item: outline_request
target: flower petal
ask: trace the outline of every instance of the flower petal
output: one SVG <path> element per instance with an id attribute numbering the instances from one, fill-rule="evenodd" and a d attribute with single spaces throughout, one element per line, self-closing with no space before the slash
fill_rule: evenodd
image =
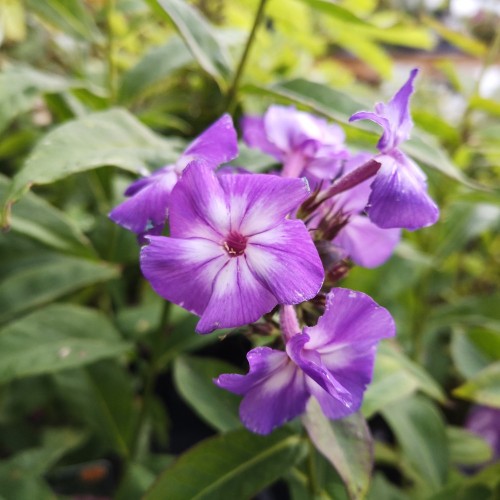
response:
<path id="1" fill-rule="evenodd" d="M 243 138 L 246 144 L 250 147 L 260 149 L 261 151 L 270 155 L 281 161 L 283 158 L 283 152 L 268 140 L 265 129 L 263 117 L 257 116 L 252 116 L 246 115 L 241 120 L 241 125 L 243 134 Z"/>
<path id="2" fill-rule="evenodd" d="M 206 163 L 208 167 L 213 169 L 224 163 L 228 162 L 237 157 L 238 153 L 237 135 L 230 115 L 225 114 L 215 122 L 201 134 L 187 147 L 178 163 L 181 163 L 181 168 L 185 166 L 193 160 L 197 159 L 202 160 Z"/>
<path id="3" fill-rule="evenodd" d="M 275 428 L 290 420 L 304 412 L 309 395 L 305 387 L 304 377 L 301 371 L 291 362 L 285 353 L 265 347 L 259 347 L 250 351 L 247 355 L 251 371 L 246 375 L 240 375 L 228 374 L 219 376 L 215 381 L 218 386 L 235 393 L 245 395 L 240 407 L 240 416 L 245 426 L 253 432 L 261 434 L 268 434 Z"/>
<path id="4" fill-rule="evenodd" d="M 220 270 L 226 262 L 228 258 L 222 247 L 206 239 L 191 239 L 187 240 L 157 236 L 148 237 L 150 244 L 142 248 L 140 261 L 143 274 L 158 294 L 166 299 L 175 303 L 196 314 L 201 315 L 206 308 L 212 293 L 212 283 Z"/>
<path id="5" fill-rule="evenodd" d="M 299 220 L 284 220 L 280 225 L 249 238 L 247 248 L 245 252 L 249 266 L 255 274 L 275 296 L 280 304 L 296 304 L 313 298 L 319 291 L 324 279 L 324 270 L 316 248 L 303 222 Z"/>
<path id="6" fill-rule="evenodd" d="M 319 319 L 317 325 L 305 328 L 304 332 L 311 338 L 306 347 L 317 351 L 321 356 L 324 363 L 323 355 L 337 350 L 343 347 L 366 341 L 376 342 L 384 338 L 395 336 L 395 327 L 393 319 L 387 310 L 381 307 L 366 294 L 342 288 L 334 288 L 328 293 L 325 312 Z"/>
<path id="7" fill-rule="evenodd" d="M 354 114 L 349 120 L 349 122 L 366 119 L 375 122 L 383 128 L 383 133 L 376 147 L 382 152 L 388 152 L 394 149 L 409 137 L 413 124 L 410 114 L 409 107 L 409 101 L 410 97 L 413 92 L 413 82 L 418 72 L 418 69 L 413 69 L 408 79 L 405 83 L 387 104 L 379 103 L 375 106 L 375 113 L 371 112 L 359 112 Z"/>
<path id="8" fill-rule="evenodd" d="M 271 311 L 277 304 L 277 300 L 266 287 L 265 287 L 254 277 L 247 264 L 244 256 L 230 258 L 214 279 L 211 297 L 195 330 L 199 333 L 208 333 L 219 328 L 228 328 L 242 326 L 256 321 L 264 314 Z"/>
<path id="9" fill-rule="evenodd" d="M 169 219 L 170 225 L 170 234 L 176 238 L 206 238 L 221 243 L 224 237 L 229 231 L 230 217 L 225 195 L 216 176 L 210 167 L 200 161 L 192 161 L 184 171 L 181 178 L 176 185 L 171 194 Z"/>
<path id="10" fill-rule="evenodd" d="M 116 223 L 129 230 L 139 235 L 152 231 L 160 234 L 167 218 L 169 204 L 170 194 L 177 180 L 177 175 L 173 171 L 169 172 L 165 172 L 160 175 L 154 175 L 137 181 L 130 186 L 126 193 L 131 192 L 129 188 L 134 187 L 132 196 L 117 206 L 109 213 L 109 217 Z M 141 184 L 137 189 L 134 188 Z"/>
<path id="11" fill-rule="evenodd" d="M 354 215 L 349 218 L 348 223 L 343 227 L 333 241 L 337 246 L 343 249 L 353 262 L 363 267 L 372 268 L 379 266 L 389 259 L 400 240 L 401 236 L 401 229 L 382 229 L 371 222 L 367 217 L 359 215 Z"/>
<path id="12" fill-rule="evenodd" d="M 437 206 L 427 193 L 427 186 L 423 172 L 405 155 L 399 151 L 395 151 L 390 155 L 381 155 L 376 158 L 382 165 L 371 186 L 372 190 L 370 197 L 367 211 L 371 221 L 381 228 L 404 228 L 410 230 L 414 230 L 434 224 L 439 217 L 439 210 Z"/>
<path id="13" fill-rule="evenodd" d="M 231 229 L 247 236 L 264 231 L 281 223 L 286 216 L 297 209 L 300 204 L 307 199 L 309 192 L 307 182 L 303 179 L 285 179 L 278 176 L 259 174 L 251 175 L 223 175 L 218 177 L 227 200 L 231 214 Z"/>

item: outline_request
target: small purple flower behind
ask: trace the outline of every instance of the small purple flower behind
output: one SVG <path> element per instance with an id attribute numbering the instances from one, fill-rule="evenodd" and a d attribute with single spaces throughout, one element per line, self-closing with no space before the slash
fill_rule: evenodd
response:
<path id="1" fill-rule="evenodd" d="M 223 163 L 230 161 L 236 157 L 238 153 L 237 138 L 231 117 L 225 114 L 193 141 L 182 154 L 175 164 L 162 167 L 151 174 L 132 183 L 125 192 L 128 199 L 116 207 L 110 212 L 109 217 L 116 223 L 138 235 L 140 241 L 144 242 L 143 235 L 148 234 L 160 235 L 168 216 L 170 194 L 187 164 L 196 159 L 204 161 L 210 168 L 214 169 Z"/>
<path id="2" fill-rule="evenodd" d="M 373 268 L 382 264 L 390 258 L 401 237 L 401 230 L 397 228 L 384 229 L 375 224 L 363 213 L 368 203 L 370 192 L 370 179 L 325 201 L 318 209 L 308 223 L 308 227 L 313 228 L 327 224 L 331 218 L 334 228 L 341 222 L 342 226 L 331 242 L 343 252 L 343 258 L 348 257 L 356 264 L 368 268 Z M 367 153 L 359 153 L 346 162 L 344 166 L 344 174 L 348 173 L 373 157 Z"/>
<path id="3" fill-rule="evenodd" d="M 422 170 L 408 157 L 399 148 L 400 144 L 409 138 L 410 132 L 413 126 L 409 110 L 409 100 L 413 90 L 413 82 L 419 70 L 413 69 L 408 80 L 387 104 L 379 103 L 375 106 L 375 112 L 362 111 L 354 114 L 349 121 L 368 119 L 383 127 L 383 133 L 377 145 L 380 152 L 374 159 L 382 165 L 371 185 L 371 192 L 367 209 L 370 220 L 380 227 L 385 228 L 405 228 L 409 230 L 413 230 L 434 224 L 439 216 L 439 209 L 427 193 L 427 186 L 426 177 Z"/>
<path id="4" fill-rule="evenodd" d="M 293 107 L 272 105 L 262 117 L 254 116 L 247 116 L 242 119 L 243 138 L 250 147 L 254 147 L 274 157 L 283 164 L 282 176 L 287 177 L 296 177 L 305 176 L 314 188 L 323 179 L 331 180 L 339 173 L 342 160 L 349 158 L 344 142 L 345 136 L 343 131 L 338 125 L 330 124 L 323 119 L 302 111 L 298 111 Z"/>
<path id="5" fill-rule="evenodd" d="M 280 177 L 260 174 L 245 175 L 233 174 L 216 176 L 210 167 L 195 161 L 187 167 L 171 194 L 170 203 L 170 237 L 154 236 L 147 237 L 150 243 L 141 250 L 141 267 L 144 275 L 159 295 L 202 317 L 196 328 L 199 333 L 209 333 L 215 329 L 241 326 L 255 321 L 279 304 L 296 304 L 312 298 L 319 292 L 324 278 L 324 272 L 318 253 L 303 221 L 287 218 L 309 195 L 308 183 L 302 179 L 284 179 Z"/>
<path id="6" fill-rule="evenodd" d="M 482 405 L 476 405 L 472 407 L 467 418 L 466 425 L 467 429 L 481 437 L 491 446 L 493 454 L 491 462 L 500 459 L 500 409 Z"/>
<path id="7" fill-rule="evenodd" d="M 275 428 L 302 414 L 310 397 L 317 399 L 325 415 L 332 419 L 344 418 L 360 409 L 364 392 L 372 377 L 377 344 L 381 339 L 394 336 L 395 326 L 392 318 L 386 309 L 379 306 L 369 297 L 362 293 L 336 287 L 328 294 L 325 312 L 315 327 L 308 327 L 291 335 L 285 335 L 286 353 L 266 347 L 258 347 L 250 351 L 247 356 L 250 367 L 248 375 L 226 374 L 220 375 L 214 382 L 220 387 L 244 397 L 240 406 L 240 416 L 247 429 L 260 434 L 268 434 Z"/>

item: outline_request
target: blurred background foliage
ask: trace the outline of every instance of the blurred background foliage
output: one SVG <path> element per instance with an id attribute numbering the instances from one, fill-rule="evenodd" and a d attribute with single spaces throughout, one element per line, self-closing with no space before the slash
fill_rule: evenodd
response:
<path id="1" fill-rule="evenodd" d="M 258 9 L 258 0 L 0 0 L 0 143 L 2 226 L 11 229 L 0 236 L 0 499 L 65 498 L 80 494 L 123 499 L 149 498 L 237 498 L 260 494 L 259 498 L 306 498 L 487 499 L 499 494 L 500 468 L 489 440 L 466 431 L 467 414 L 476 403 L 500 409 L 500 10 L 496 1 L 268 0 L 244 67 L 239 63 Z M 416 128 L 405 150 L 426 169 L 432 193 L 442 210 L 437 225 L 405 236 L 391 261 L 376 269 L 353 268 L 341 285 L 366 292 L 391 311 L 397 322 L 398 338 L 380 346 L 374 378 L 362 408 L 374 438 L 375 467 L 371 472 L 368 436 L 350 436 L 348 425 L 334 427 L 333 434 L 347 454 L 334 472 L 325 458 L 305 448 L 297 426 L 291 425 L 267 438 L 253 437 L 241 428 L 237 415 L 238 399 L 212 386 L 211 378 L 222 372 L 246 369 L 245 352 L 256 339 L 251 330 L 198 336 L 193 333 L 196 319 L 172 305 L 166 324 L 162 304 L 140 275 L 136 238 L 106 219 L 133 176 L 174 160 L 186 142 L 229 108 L 236 120 L 245 112 L 262 113 L 271 102 L 290 103 L 342 124 L 352 148 L 374 151 L 377 129 L 371 126 L 346 123 L 350 114 L 387 98 L 402 83 L 411 67 L 422 68 L 412 106 Z M 243 146 L 236 164 L 257 171 L 272 167 L 273 160 Z M 316 485 L 307 486 L 312 464 Z M 500 434 L 498 417 L 490 432 Z M 187 477 L 193 490 L 184 490 Z"/>

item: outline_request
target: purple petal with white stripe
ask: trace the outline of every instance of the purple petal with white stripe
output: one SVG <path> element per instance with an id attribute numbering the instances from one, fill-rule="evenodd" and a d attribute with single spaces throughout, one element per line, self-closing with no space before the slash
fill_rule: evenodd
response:
<path id="1" fill-rule="evenodd" d="M 196 328 L 197 333 L 209 333 L 216 329 L 245 325 L 256 321 L 264 314 L 269 312 L 276 306 L 276 297 L 264 286 L 256 278 L 250 270 L 245 259 L 240 257 L 229 259 L 213 280 L 211 296 L 207 305 Z"/>
<path id="2" fill-rule="evenodd" d="M 288 357 L 286 353 L 274 350 L 267 347 L 259 347 L 250 351 L 247 356 L 250 367 L 249 373 L 245 375 L 227 374 L 221 375 L 214 381 L 218 386 L 237 394 L 244 395 L 240 408 L 240 417 L 245 426 L 253 432 L 260 434 L 268 434 L 275 428 L 303 413 L 309 396 L 305 386 L 304 375 Z"/>
<path id="3" fill-rule="evenodd" d="M 380 155 L 375 159 L 382 164 L 371 186 L 372 190 L 367 209 L 369 219 L 381 228 L 404 228 L 410 230 L 414 230 L 434 224 L 439 219 L 439 210 L 437 206 L 427 193 L 427 187 L 425 176 L 418 166 L 400 151 L 395 150 L 389 155 Z"/>
<path id="4" fill-rule="evenodd" d="M 173 302 L 196 314 L 201 315 L 206 308 L 210 300 L 214 280 L 229 259 L 221 246 L 207 239 L 181 239 L 157 236 L 148 236 L 149 244 L 141 249 L 141 270 L 156 292 L 165 299 Z"/>
<path id="5" fill-rule="evenodd" d="M 281 304 L 296 304 L 310 299 L 316 296 L 320 289 L 324 278 L 324 269 L 314 244 L 303 222 L 298 220 L 284 220 L 282 224 L 264 232 L 251 236 L 248 241 L 248 249 L 246 253 L 246 258 L 249 266 L 253 272 L 272 292 Z"/>

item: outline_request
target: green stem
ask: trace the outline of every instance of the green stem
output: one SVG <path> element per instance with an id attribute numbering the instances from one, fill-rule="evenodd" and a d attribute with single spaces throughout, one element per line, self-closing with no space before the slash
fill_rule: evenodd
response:
<path id="1" fill-rule="evenodd" d="M 252 45 L 255 38 L 258 27 L 262 21 L 265 5 L 268 0 L 260 0 L 260 1 L 253 25 L 249 35 L 243 52 L 227 95 L 227 112 L 232 113 L 236 106 L 236 98 L 239 86 L 250 51 Z"/>
<path id="2" fill-rule="evenodd" d="M 151 400 L 154 395 L 154 385 L 157 373 L 157 362 L 156 353 L 160 351 L 159 347 L 164 335 L 169 319 L 171 308 L 171 302 L 165 301 L 163 305 L 159 324 L 158 328 L 153 337 L 152 342 L 152 351 L 153 355 L 148 367 L 145 377 L 144 384 L 144 388 L 141 409 L 137 421 L 130 448 L 130 455 L 131 459 L 135 459 L 138 452 L 138 447 L 143 426 L 146 419 L 148 409 Z"/>
<path id="3" fill-rule="evenodd" d="M 108 70 L 108 84 L 110 103 L 113 104 L 116 102 L 117 94 L 117 68 L 115 62 L 115 43 L 113 29 L 112 19 L 116 6 L 116 0 L 107 0 L 106 16 L 107 32 L 106 55 Z"/>
<path id="4" fill-rule="evenodd" d="M 313 498 L 320 498 L 320 489 L 317 474 L 316 449 L 310 438 L 308 438 L 309 444 L 308 469 L 308 473 L 309 487 L 311 494 Z"/>

